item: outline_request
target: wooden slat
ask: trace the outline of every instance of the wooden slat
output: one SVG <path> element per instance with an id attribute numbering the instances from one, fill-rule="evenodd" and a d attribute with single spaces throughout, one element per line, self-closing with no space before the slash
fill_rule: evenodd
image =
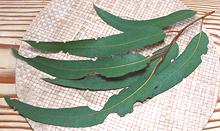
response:
<path id="1" fill-rule="evenodd" d="M 20 24 L 0 24 L 0 30 L 13 29 L 25 29 L 30 25 L 27 23 L 22 23 Z"/>
<path id="2" fill-rule="evenodd" d="M 40 3 L 42 4 L 38 3 L 40 4 L 0 4 L 0 8 L 22 8 L 20 7 L 27 8 L 42 8 L 48 3 Z"/>
<path id="3" fill-rule="evenodd" d="M 3 109 L 10 109 L 12 108 L 7 105 L 0 105 L 0 109 L 2 110 Z"/>
<path id="4" fill-rule="evenodd" d="M 6 44 L 2 45 L 0 43 L 0 59 L 2 59 L 2 61 L 0 61 L 0 83 L 10 83 L 14 84 L 15 82 L 15 67 L 16 59 L 13 55 L 10 48 L 17 48 L 20 46 L 16 45 L 4 45 Z M 0 88 L 1 90 L 3 89 L 1 88 Z M 4 62 L 3 60 L 4 58 Z"/>
<path id="5" fill-rule="evenodd" d="M 7 96 L 11 98 L 17 98 L 17 94 L 15 93 L 10 93 L 12 94 L 8 93 L 6 94 L 0 94 L 0 98 L 5 98 L 3 97 Z"/>
<path id="6" fill-rule="evenodd" d="M 0 116 L 0 121 L 3 120 L 7 120 L 20 121 L 26 121 L 26 119 L 25 119 L 21 116 L 17 115 L 19 116 L 10 116 L 4 115 L 6 116 Z"/>
<path id="7" fill-rule="evenodd" d="M 13 123 L 11 122 L 16 123 L 27 123 L 27 121 L 25 120 L 0 120 L 0 123 Z"/>
<path id="8" fill-rule="evenodd" d="M 1 44 L 0 42 L 0 49 L 11 49 L 12 48 L 19 49 L 19 45 L 5 44 Z"/>
<path id="9" fill-rule="evenodd" d="M 211 127 L 206 127 L 203 129 L 204 131 L 209 130 L 209 131 L 215 129 L 217 131 L 219 131 L 220 126 L 209 126 Z"/>
<path id="10" fill-rule="evenodd" d="M 16 92 L 15 89 L 15 85 L 13 84 L 0 84 L 0 88 L 1 92 L 0 95 L 0 99 L 2 96 L 9 95 L 14 96 Z"/>
<path id="11" fill-rule="evenodd" d="M 0 129 L 11 129 L 9 130 L 14 129 L 19 129 L 32 130 L 32 128 L 30 127 L 19 126 L 15 126 L 11 125 L 13 126 L 0 126 Z"/>
<path id="12" fill-rule="evenodd" d="M 20 10 L 17 10 L 13 11 L 1 11 L 0 13 L 8 13 L 6 14 L 11 13 L 21 14 L 34 13 L 39 13 L 39 10 L 34 11 L 30 10 L 26 11 Z"/>
<path id="13" fill-rule="evenodd" d="M 9 24 L 0 24 L 1 27 L 10 26 L 11 29 L 11 26 L 16 26 L 25 25 L 29 25 L 29 23 L 25 23 L 17 24 L 11 24 L 7 23 Z"/>
<path id="14" fill-rule="evenodd" d="M 0 71 L 1 72 L 0 75 L 0 83 L 14 84 L 15 82 L 15 72 L 13 68 L 12 71 L 8 72 L 6 72 L 8 69 L 3 70 L 2 68 Z"/>
<path id="15" fill-rule="evenodd" d="M 16 13 L 18 9 L 19 10 L 18 12 L 22 12 L 20 11 L 24 12 L 26 12 L 33 11 L 31 12 L 36 11 L 34 12 L 41 10 L 39 9 L 43 9 L 41 8 L 35 7 L 37 8 L 17 8 L 17 9 L 13 8 L 7 8 L 9 9 L 5 8 L 0 8 L 0 12 L 11 12 L 16 11 Z"/>
<path id="16" fill-rule="evenodd" d="M 21 19 L 17 20 L 11 20 L 13 21 L 9 20 L 5 20 L 5 21 L 1 19 L 0 20 L 0 25 L 3 26 L 7 24 L 10 25 L 8 24 L 13 25 L 19 24 L 26 25 L 30 25 L 32 21 L 32 19 L 24 20 L 19 20 Z M 8 28 L 11 29 L 15 29 L 13 28 Z M 23 29 L 23 28 L 22 27 L 22 29 Z"/>
<path id="17" fill-rule="evenodd" d="M 23 38 L 24 34 L 24 32 L 19 32 L 11 31 L 13 32 L 7 31 L 1 31 L 0 33 L 0 37 L 1 37 L 5 38 L 3 37 L 8 36 L 10 37 L 11 36 Z M 0 28 L 0 30 L 1 30 L 1 29 Z M 4 28 L 4 30 L 5 30 L 5 29 Z"/>
<path id="18" fill-rule="evenodd" d="M 9 116 L 19 116 L 19 114 L 17 113 L 13 113 L 15 112 L 10 113 L 6 112 L 7 113 L 1 113 L 0 111 L 0 116 L 6 116 L 4 115 Z"/>
<path id="19" fill-rule="evenodd" d="M 10 129 L 10 131 L 25 131 L 30 131 L 30 129 L 16 129 L 12 128 L 14 129 Z M 0 131 L 9 131 L 8 129 L 0 129 Z"/>
<path id="20" fill-rule="evenodd" d="M 15 45 L 19 45 L 21 43 L 21 39 L 17 39 L 7 38 L 0 38 L 0 46 L 1 46 L 5 47 L 6 44 L 6 47 L 9 46 Z M 4 48 L 3 47 L 3 49 L 4 49 Z"/>
<path id="21" fill-rule="evenodd" d="M 0 75 L 1 73 L 3 70 L 3 69 L 10 69 L 15 68 L 15 65 L 16 59 L 13 55 L 10 48 L 7 48 L 7 45 L 0 45 L 1 48 L 1 46 L 6 47 L 1 49 L 0 50 L 0 59 L 1 59 L 0 63 L 0 67 L 1 71 L 0 69 Z M 17 47 L 15 44 L 14 47 Z M 7 70 L 8 73 L 9 70 Z M 3 60 L 4 58 L 4 62 Z M 4 73 L 3 75 L 5 75 Z M 12 45 L 11 46 L 12 48 Z"/>

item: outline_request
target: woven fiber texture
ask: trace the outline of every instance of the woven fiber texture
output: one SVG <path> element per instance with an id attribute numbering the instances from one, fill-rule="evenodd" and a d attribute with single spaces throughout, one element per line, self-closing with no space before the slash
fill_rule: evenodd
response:
<path id="1" fill-rule="evenodd" d="M 219 61 L 212 42 L 210 42 L 207 55 L 202 56 L 202 64 L 188 77 L 175 87 L 143 103 L 139 103 L 135 104 L 133 113 L 128 114 L 124 117 L 120 117 L 116 114 L 110 114 L 104 122 L 96 126 L 85 128 L 67 128 L 43 124 L 28 120 L 33 129 L 37 131 L 80 130 L 120 130 L 124 131 L 131 130 L 163 131 L 173 130 L 184 131 L 182 130 L 196 131 L 201 130 L 206 124 L 214 109 L 218 94 L 219 80 Z M 47 7 L 43 9 L 35 19 L 28 30 L 24 38 L 25 40 L 48 41 L 66 41 L 89 38 L 95 38 L 120 33 L 120 32 L 107 25 L 98 17 L 93 8 L 93 3 L 110 12 L 121 17 L 129 19 L 148 19 L 163 16 L 178 10 L 186 8 L 180 1 L 176 0 L 98 0 L 94 1 L 90 0 L 52 0 Z M 69 89 L 47 83 L 40 79 L 47 77 L 52 78 L 52 77 L 30 66 L 23 61 L 17 60 L 16 73 L 16 87 L 19 100 L 36 106 L 43 107 L 57 108 L 72 107 L 87 105 L 96 110 L 101 109 L 104 104 L 111 95 L 118 93 L 119 90 L 109 91 L 81 91 L 73 89 Z M 18 52 L 27 57 L 33 57 L 38 55 L 56 59 L 76 60 L 89 59 L 87 58 L 60 53 L 49 53 L 41 52 L 32 48 L 23 42 Z M 178 43 L 182 52 L 193 36 L 199 33 L 199 27 L 200 23 L 196 23 L 187 30 L 179 39 Z M 135 50 L 142 54 L 146 55 L 151 53 L 156 49 L 152 48 Z M 173 29 L 180 29 L 194 18 L 188 20 L 172 26 Z M 171 34 L 165 41 L 162 46 L 168 43 L 175 34 Z"/>

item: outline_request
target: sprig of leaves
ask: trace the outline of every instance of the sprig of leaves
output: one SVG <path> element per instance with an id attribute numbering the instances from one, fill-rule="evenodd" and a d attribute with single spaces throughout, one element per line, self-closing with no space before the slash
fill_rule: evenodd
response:
<path id="1" fill-rule="evenodd" d="M 143 83 L 148 77 L 148 71 L 145 71 L 145 74 L 141 79 L 134 83 L 126 89 L 124 89 L 117 95 L 113 95 L 108 101 L 105 105 L 102 110 L 98 111 L 96 111 L 86 106 L 84 106 L 73 108 L 52 109 L 46 108 L 48 109 L 36 107 L 28 104 L 26 104 L 16 100 L 10 100 L 7 96 L 5 99 L 7 103 L 15 108 L 19 111 L 19 113 L 26 117 L 35 121 L 42 122 L 48 124 L 70 127 L 84 127 L 91 126 L 97 124 L 102 123 L 109 113 L 118 112 L 120 113 L 120 109 L 121 110 L 127 111 L 127 106 L 132 106 L 134 102 L 135 98 L 131 99 L 132 103 L 129 102 L 130 99 L 129 96 L 133 96 L 133 92 L 134 92 L 136 87 L 140 87 Z M 146 90 L 145 93 L 147 93 Z M 127 100 L 125 101 L 122 100 Z M 126 106 L 125 108 L 123 107 Z"/>
<path id="2" fill-rule="evenodd" d="M 43 108 L 37 107 L 23 103 L 17 100 L 12 100 L 7 97 L 5 99 L 7 103 L 15 108 L 19 113 L 28 118 L 35 121 L 40 122 L 47 124 L 69 127 L 86 127 L 91 126 L 102 123 L 105 119 L 110 113 L 116 113 L 121 117 L 129 113 L 133 112 L 133 104 L 137 101 L 142 101 L 164 91 L 165 91 L 181 81 L 185 77 L 189 75 L 201 62 L 201 55 L 206 53 L 207 51 L 208 38 L 205 33 L 201 32 L 191 41 L 187 48 L 179 57 L 174 60 L 174 62 L 170 63 L 168 67 L 160 73 L 154 74 L 156 68 L 161 59 L 157 59 L 151 63 L 150 67 L 146 69 L 145 74 L 137 81 L 133 83 L 127 88 L 124 89 L 117 94 L 110 97 L 104 106 L 102 110 L 98 111 L 93 110 L 86 106 L 71 108 L 54 109 L 50 108 Z M 177 71 L 181 70 L 181 72 Z"/>
<path id="3" fill-rule="evenodd" d="M 157 95 L 167 90 L 182 81 L 182 79 L 186 77 L 194 71 L 199 65 L 202 62 L 201 57 L 202 55 L 207 53 L 208 49 L 207 47 L 209 42 L 208 37 L 204 32 L 201 32 L 193 38 L 185 50 L 184 49 L 183 55 L 181 55 L 174 60 L 169 66 L 167 66 L 166 70 L 164 70 L 157 75 L 157 80 L 159 84 L 159 85 L 155 91 L 153 96 Z"/>
<path id="4" fill-rule="evenodd" d="M 68 43 L 58 42 L 42 42 L 38 43 L 33 41 L 26 41 L 33 47 L 44 51 L 55 52 L 62 51 L 77 55 L 93 57 L 98 56 L 96 61 L 85 60 L 83 61 L 78 61 L 56 60 L 38 56 L 34 58 L 27 58 L 20 55 L 14 50 L 14 55 L 26 62 L 30 65 L 44 72 L 57 77 L 55 80 L 45 79 L 43 80 L 70 88 L 96 90 L 102 90 L 123 88 L 119 93 L 110 97 L 101 110 L 97 111 L 86 106 L 82 106 L 71 108 L 65 108 L 57 109 L 36 107 L 22 102 L 5 97 L 6 102 L 11 106 L 18 110 L 20 114 L 32 120 L 48 124 L 69 127 L 86 127 L 96 125 L 102 123 L 109 114 L 116 113 L 121 117 L 129 113 L 133 112 L 133 104 L 138 101 L 143 101 L 161 93 L 169 89 L 180 82 L 197 68 L 201 62 L 201 56 L 207 52 L 208 38 L 204 32 L 201 32 L 192 39 L 190 43 L 181 55 L 177 57 L 178 53 L 178 47 L 176 41 L 180 36 L 189 26 L 215 12 L 210 12 L 190 23 L 181 30 L 177 34 L 168 46 L 157 51 L 151 56 L 146 58 L 138 54 L 123 54 L 132 49 L 142 47 L 145 45 L 150 45 L 164 39 L 165 35 L 161 28 L 163 28 L 195 15 L 195 11 L 187 10 L 179 11 L 160 18 L 150 20 L 138 21 L 126 20 L 113 15 L 97 7 L 95 7 L 97 14 L 107 23 L 120 30 L 126 32 L 120 34 L 98 39 L 91 39 L 67 42 Z M 104 77 L 115 77 L 119 80 L 113 81 L 108 81 L 109 78 Z M 100 83 L 96 86 L 90 84 L 93 82 Z M 170 62 L 172 58 L 174 62 Z M 93 76 L 89 76 L 92 72 Z"/>

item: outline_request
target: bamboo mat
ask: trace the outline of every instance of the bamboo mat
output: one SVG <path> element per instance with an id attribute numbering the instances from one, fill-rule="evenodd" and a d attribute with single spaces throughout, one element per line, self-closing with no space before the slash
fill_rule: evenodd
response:
<path id="1" fill-rule="evenodd" d="M 49 1 L 45 0 L 0 0 L 0 130 L 32 130 L 24 118 L 14 111 L 7 106 L 5 102 L 2 98 L 3 95 L 9 95 L 12 97 L 16 97 L 15 88 L 15 75 L 14 71 L 15 65 L 15 59 L 10 52 L 10 48 L 19 48 L 20 40 L 23 36 L 25 32 L 32 20 L 36 15 Z M 198 11 L 200 16 L 204 11 L 216 10 L 216 13 L 211 16 L 206 18 L 205 25 L 209 32 L 217 47 L 218 52 L 220 55 L 220 0 L 209 0 L 205 1 L 197 0 L 182 0 L 187 6 L 193 9 Z M 220 98 L 214 112 L 207 125 L 204 129 L 209 131 L 216 130 L 220 130 Z"/>

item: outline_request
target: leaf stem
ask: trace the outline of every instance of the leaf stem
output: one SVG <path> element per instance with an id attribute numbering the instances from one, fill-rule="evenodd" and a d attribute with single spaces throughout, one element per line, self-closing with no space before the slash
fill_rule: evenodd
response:
<path id="1" fill-rule="evenodd" d="M 173 39 L 169 45 L 168 48 L 163 55 L 164 58 L 169 51 L 172 46 L 177 40 L 181 35 L 188 27 L 192 25 L 198 21 L 202 19 L 202 20 L 206 17 L 216 12 L 214 11 L 212 11 L 205 14 L 205 15 L 196 19 L 187 25 L 179 31 L 178 32 L 178 33 Z"/>
<path id="2" fill-rule="evenodd" d="M 202 19 L 200 27 L 200 31 L 202 31 L 203 26 L 204 22 L 204 19 Z"/>
<path id="3" fill-rule="evenodd" d="M 202 26 L 204 18 L 211 15 L 212 14 L 216 12 L 214 11 L 212 11 L 205 14 L 205 15 L 196 19 L 190 23 L 180 30 L 178 31 L 170 30 L 172 31 L 166 31 L 169 32 L 177 32 L 178 34 L 173 38 L 168 47 L 165 51 L 159 53 L 161 53 L 161 58 L 163 59 L 160 59 L 155 67 L 154 71 L 151 73 L 155 72 L 155 71 L 159 65 L 163 62 L 164 58 L 170 50 L 173 45 L 178 39 L 186 29 L 195 23 L 200 20 L 202 20 L 202 23 L 200 28 L 202 31 Z"/>

